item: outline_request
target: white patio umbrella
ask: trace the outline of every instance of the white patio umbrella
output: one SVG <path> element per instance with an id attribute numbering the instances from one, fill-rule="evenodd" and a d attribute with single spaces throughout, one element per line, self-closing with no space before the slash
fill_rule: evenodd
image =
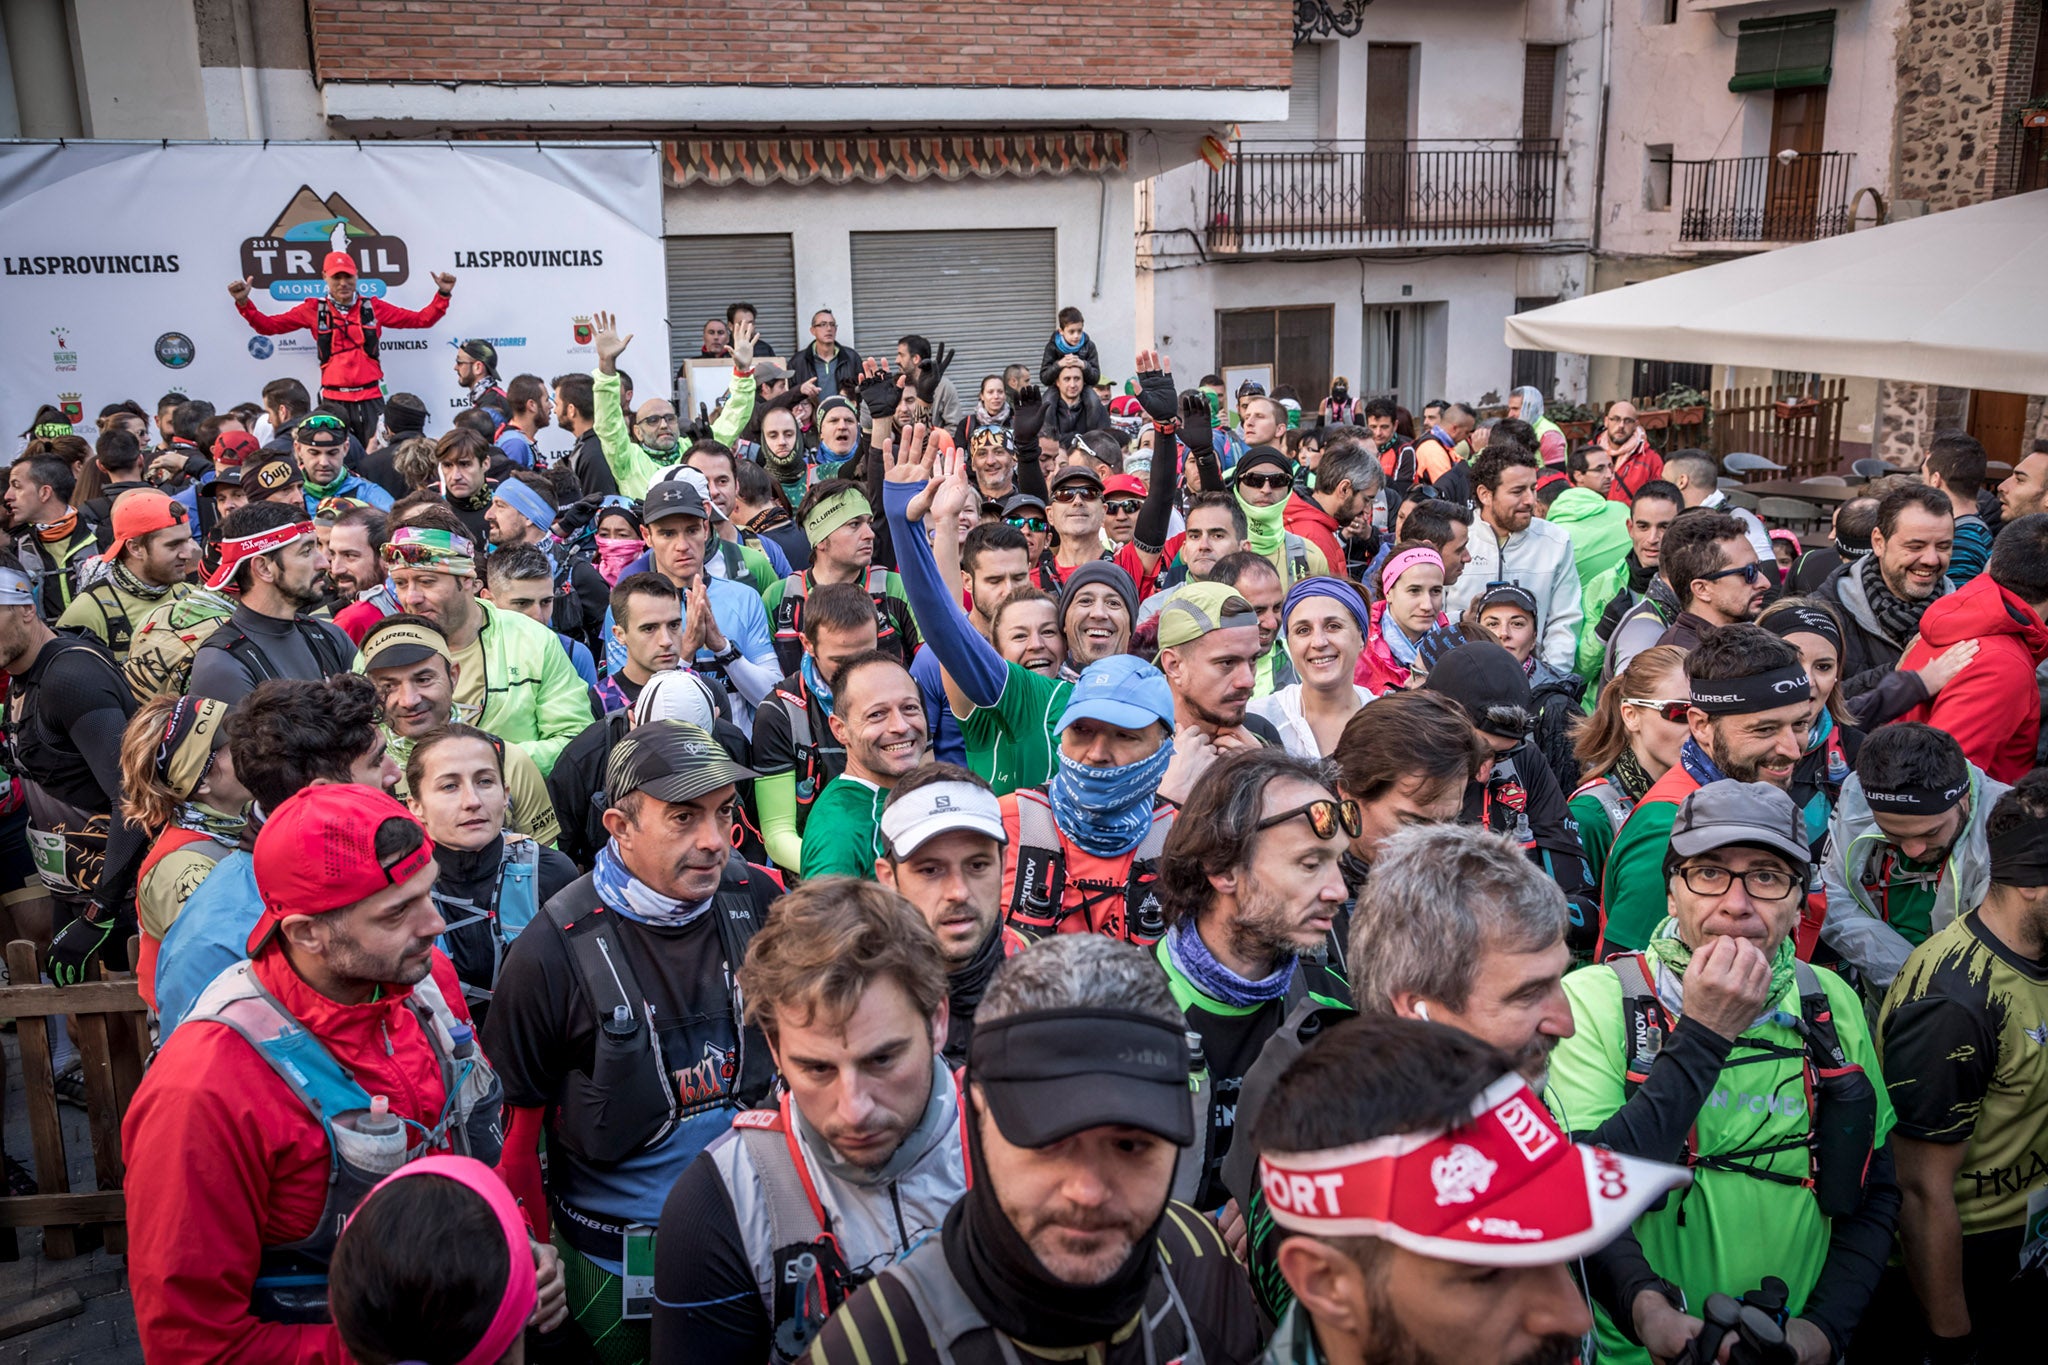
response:
<path id="1" fill-rule="evenodd" d="M 1766 367 L 2025 393 L 2048 393 L 2048 189 L 1714 264 L 1508 316 L 1505 336 L 1510 347 L 1657 360 Z"/>

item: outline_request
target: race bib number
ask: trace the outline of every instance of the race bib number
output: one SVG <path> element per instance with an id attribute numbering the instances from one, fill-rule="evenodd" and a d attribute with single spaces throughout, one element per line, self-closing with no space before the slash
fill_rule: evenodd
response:
<path id="1" fill-rule="evenodd" d="M 655 1263 L 655 1229 L 640 1224 L 625 1229 L 622 1277 L 622 1319 L 651 1320 L 654 1297 Z"/>
<path id="2" fill-rule="evenodd" d="M 36 871 L 48 888 L 55 892 L 75 895 L 80 893 L 67 874 L 67 843 L 62 835 L 37 829 L 31 826 L 26 831 Z"/>

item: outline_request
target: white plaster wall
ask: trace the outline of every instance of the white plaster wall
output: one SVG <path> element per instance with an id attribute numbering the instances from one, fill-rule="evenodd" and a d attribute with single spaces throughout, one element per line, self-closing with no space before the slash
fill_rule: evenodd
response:
<path id="1" fill-rule="evenodd" d="M 1108 374 L 1127 375 L 1140 342 L 1134 324 L 1136 307 L 1132 178 L 1109 176 L 1106 197 L 1098 177 L 903 182 L 889 181 L 879 185 L 668 188 L 664 194 L 664 231 L 667 235 L 785 233 L 792 236 L 798 317 L 829 306 L 840 319 L 842 336 L 866 352 L 877 353 L 878 339 L 865 335 L 852 306 L 850 234 L 865 231 L 1055 228 L 1058 302 L 1082 309 Z M 1096 288 L 1098 241 L 1102 243 L 1100 292 Z"/>
<path id="2" fill-rule="evenodd" d="M 1612 71 L 1602 252 L 1654 255 L 1672 250 L 1677 240 L 1683 174 L 1674 174 L 1672 208 L 1654 212 L 1645 209 L 1648 145 L 1671 143 L 1676 160 L 1711 159 L 1768 153 L 1773 103 L 1772 92 L 1731 93 L 1726 86 L 1734 70 L 1737 24 L 1743 19 L 1814 10 L 1811 0 L 1742 4 L 1701 11 L 1682 3 L 1675 24 L 1646 23 L 1646 10 L 1661 9 L 1660 0 L 1613 0 Z M 1852 152 L 1848 191 L 1870 186 L 1889 193 L 1896 83 L 1897 38 L 1906 17 L 1906 0 L 1846 0 L 1833 6 L 1836 18 L 1832 76 L 1828 90 L 1824 150 Z"/>
<path id="3" fill-rule="evenodd" d="M 253 127 L 244 89 L 244 67 L 205 67 L 201 71 L 209 137 L 230 140 L 271 138 L 285 140 L 327 140 L 332 136 L 319 90 L 307 69 L 255 68 L 258 99 Z"/>
<path id="4" fill-rule="evenodd" d="M 74 52 L 85 136 L 95 138 L 207 138 L 210 134 L 200 75 L 197 26 L 192 6 L 159 0 L 71 0 Z"/>

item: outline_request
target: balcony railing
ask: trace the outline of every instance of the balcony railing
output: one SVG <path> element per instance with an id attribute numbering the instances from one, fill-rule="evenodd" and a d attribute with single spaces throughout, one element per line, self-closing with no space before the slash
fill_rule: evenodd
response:
<path id="1" fill-rule="evenodd" d="M 1248 253 L 1392 246 L 1544 242 L 1554 231 L 1560 147 L 1556 139 L 1500 140 L 1262 140 L 1233 142 L 1233 160 L 1210 172 L 1206 241 L 1211 252 Z"/>
<path id="2" fill-rule="evenodd" d="M 1758 156 L 1673 163 L 1681 178 L 1680 240 L 1690 242 L 1798 242 L 1833 236 L 1851 230 L 1849 187 L 1851 153 L 1823 152 L 1786 157 Z"/>

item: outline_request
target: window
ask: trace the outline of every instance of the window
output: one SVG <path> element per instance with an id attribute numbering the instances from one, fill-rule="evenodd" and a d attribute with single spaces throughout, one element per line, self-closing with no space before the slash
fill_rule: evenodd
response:
<path id="1" fill-rule="evenodd" d="M 1679 0 L 1644 0 L 1644 26 L 1660 26 L 1676 23 L 1679 4 Z"/>
<path id="2" fill-rule="evenodd" d="M 1830 10 L 1739 21 L 1735 69 L 1728 88 L 1734 93 L 1828 85 L 1830 79 L 1835 13 Z"/>
<path id="3" fill-rule="evenodd" d="M 1272 138 L 1290 141 L 1318 139 L 1322 135 L 1321 114 L 1321 85 L 1324 45 L 1311 43 L 1294 48 L 1292 58 L 1292 73 L 1286 120 L 1271 131 Z"/>
<path id="4" fill-rule="evenodd" d="M 1649 211 L 1665 211 L 1672 207 L 1672 178 L 1673 144 L 1651 144 L 1646 147 L 1647 163 L 1644 208 Z"/>
<path id="5" fill-rule="evenodd" d="M 785 358 L 811 339 L 796 318 L 792 238 L 786 234 L 680 236 L 665 238 L 669 329 L 670 374 L 677 373 L 684 358 L 697 356 L 701 350 L 703 324 L 711 318 L 724 318 L 728 304 L 745 301 L 755 306 L 757 332 Z M 641 379 L 639 392 L 650 395 L 658 390 Z"/>
<path id="6" fill-rule="evenodd" d="M 1631 386 L 1628 392 L 1638 400 L 1649 400 L 1675 386 L 1706 392 L 1711 384 L 1712 366 L 1704 364 L 1636 360 L 1631 362 Z"/>
<path id="7" fill-rule="evenodd" d="M 1517 349 L 1512 352 L 1511 383 L 1513 387 L 1534 386 L 1548 402 L 1553 396 L 1556 380 L 1556 353 L 1551 351 Z M 1548 306 L 1560 300 L 1555 296 L 1541 297 L 1517 297 L 1514 308 L 1517 313 Z"/>
<path id="8" fill-rule="evenodd" d="M 1330 304 L 1298 307 L 1221 311 L 1217 315 L 1217 370 L 1256 365 L 1271 365 L 1275 385 L 1292 385 L 1305 412 L 1312 413 L 1329 390 L 1334 309 Z"/>
<path id="9" fill-rule="evenodd" d="M 1526 140 L 1543 140 L 1557 137 L 1556 112 L 1560 102 L 1558 98 L 1561 46 L 1553 44 L 1528 44 L 1525 48 L 1525 73 L 1523 99 L 1522 137 Z"/>

